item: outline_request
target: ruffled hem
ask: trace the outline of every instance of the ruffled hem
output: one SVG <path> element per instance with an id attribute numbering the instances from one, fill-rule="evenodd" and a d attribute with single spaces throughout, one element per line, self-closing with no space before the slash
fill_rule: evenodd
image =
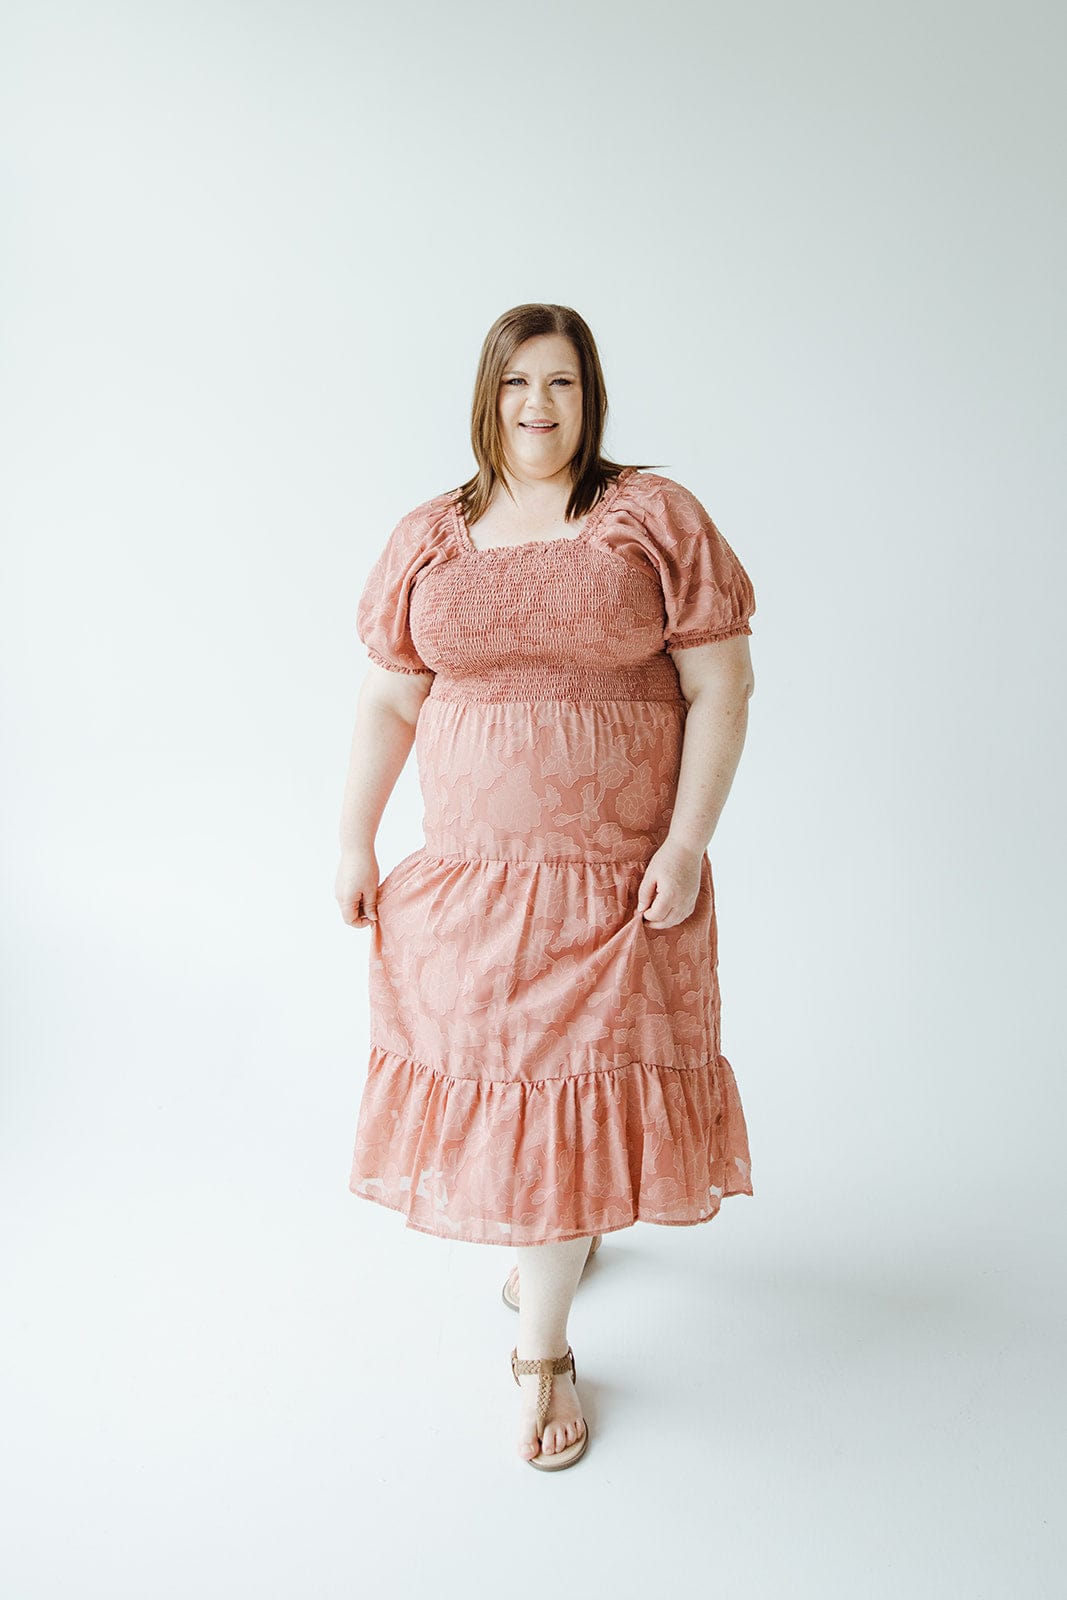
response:
<path id="1" fill-rule="evenodd" d="M 736 636 L 751 635 L 753 631 L 747 620 L 742 620 L 727 626 L 688 631 L 684 634 L 667 637 L 667 650 L 674 651 L 697 646 L 712 642 L 717 642 Z"/>
<path id="2" fill-rule="evenodd" d="M 692 1225 L 713 1219 L 726 1196 L 753 1193 L 747 1131 L 733 1071 L 725 1055 L 694 1069 L 642 1063 L 536 1080 L 497 1080 L 451 1076 L 372 1044 L 349 1183 L 350 1192 L 404 1214 L 407 1227 L 436 1236 L 476 1243 L 532 1245 L 615 1231 L 641 1221 L 661 1225 Z"/>

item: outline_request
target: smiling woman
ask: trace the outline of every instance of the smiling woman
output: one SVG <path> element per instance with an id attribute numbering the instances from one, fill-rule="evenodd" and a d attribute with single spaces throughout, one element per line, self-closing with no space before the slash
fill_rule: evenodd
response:
<path id="1" fill-rule="evenodd" d="M 360 789 L 355 757 L 348 870 L 339 878 L 347 921 L 370 927 L 371 1043 L 349 1183 L 352 1192 L 403 1213 L 408 1227 L 448 1239 L 521 1246 L 523 1336 L 512 1355 L 514 1376 L 554 1383 L 556 1412 L 526 1418 L 523 1449 L 538 1466 L 570 1464 L 587 1438 L 566 1361 L 566 1309 L 595 1237 L 642 1222 L 687 1226 L 711 1220 L 727 1195 L 752 1194 L 747 1130 L 734 1075 L 721 1047 L 715 899 L 707 845 L 740 757 L 752 684 L 747 642 L 755 600 L 749 576 L 699 500 L 681 484 L 650 469 L 607 461 L 600 449 L 607 402 L 592 333 L 570 308 L 527 305 L 501 317 L 483 346 L 471 426 L 479 470 L 473 479 L 420 505 L 399 521 L 371 569 L 358 608 L 358 631 L 380 679 L 398 679 L 397 714 L 413 720 L 426 838 L 381 881 L 359 819 L 381 811 Z M 714 645 L 719 664 L 689 701 L 670 653 Z M 354 751 L 388 740 L 387 710 L 368 718 Z M 411 677 L 426 689 L 411 713 Z M 375 682 L 375 703 L 389 707 L 385 686 Z"/>

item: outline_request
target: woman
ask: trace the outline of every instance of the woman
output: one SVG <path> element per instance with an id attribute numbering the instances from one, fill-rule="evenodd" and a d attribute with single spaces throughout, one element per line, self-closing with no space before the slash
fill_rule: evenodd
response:
<path id="1" fill-rule="evenodd" d="M 707 850 L 743 748 L 753 676 L 747 637 L 755 594 L 745 570 L 698 500 L 675 480 L 600 455 L 607 405 L 599 354 L 585 320 L 565 306 L 530 304 L 505 312 L 490 329 L 480 354 L 471 424 L 476 476 L 403 516 L 371 568 L 358 608 L 358 632 L 371 660 L 360 696 L 342 813 L 337 896 L 346 923 L 373 929 L 369 963 L 371 1045 L 349 1186 L 352 1192 L 404 1213 L 407 1226 L 446 1238 L 517 1246 L 521 1261 L 503 1290 L 520 1315 L 511 1371 L 524 1394 L 518 1453 L 542 1470 L 572 1465 L 588 1444 L 566 1327 L 573 1293 L 602 1234 L 642 1222 L 679 1225 L 711 1220 L 725 1195 L 752 1193 L 746 1125 L 731 1066 L 721 1052 L 714 890 Z M 425 842 L 380 880 L 373 842 L 383 809 L 414 742 L 424 803 Z"/>

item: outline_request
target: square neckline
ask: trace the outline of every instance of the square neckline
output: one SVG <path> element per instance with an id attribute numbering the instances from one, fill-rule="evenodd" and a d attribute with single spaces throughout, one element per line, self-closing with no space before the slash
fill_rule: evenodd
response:
<path id="1" fill-rule="evenodd" d="M 478 555 L 488 555 L 504 551 L 514 551 L 560 544 L 570 546 L 586 541 L 603 514 L 614 499 L 621 485 L 634 469 L 626 466 L 609 485 L 587 515 L 578 531 L 569 535 L 559 535 L 546 539 L 525 540 L 510 544 L 499 544 L 480 547 L 474 543 L 460 503 L 458 490 L 452 496 L 451 507 L 454 525 L 461 544 L 467 553 Z"/>

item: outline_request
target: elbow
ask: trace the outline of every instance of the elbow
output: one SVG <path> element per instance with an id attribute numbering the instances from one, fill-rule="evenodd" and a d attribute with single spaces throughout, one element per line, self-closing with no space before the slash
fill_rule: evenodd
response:
<path id="1" fill-rule="evenodd" d="M 717 674 L 690 686 L 686 698 L 692 703 L 702 697 L 722 705 L 740 707 L 746 704 L 754 692 L 755 684 L 754 673 L 729 672 Z"/>

